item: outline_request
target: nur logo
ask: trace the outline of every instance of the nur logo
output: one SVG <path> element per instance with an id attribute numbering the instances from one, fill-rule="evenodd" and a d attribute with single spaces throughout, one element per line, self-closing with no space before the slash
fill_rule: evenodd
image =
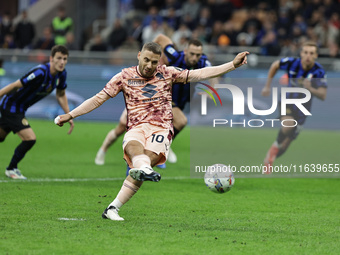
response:
<path id="1" fill-rule="evenodd" d="M 199 82 L 199 84 L 203 85 L 210 89 L 217 97 L 222 107 L 222 102 L 220 97 L 216 90 L 211 86 L 207 84 Z M 200 89 L 205 92 L 211 97 L 215 104 L 216 107 L 217 105 L 216 101 L 213 95 L 209 90 L 202 88 L 198 87 L 198 89 Z"/>
<path id="2" fill-rule="evenodd" d="M 287 105 L 290 104 L 294 105 L 306 116 L 311 114 L 306 108 L 303 104 L 308 102 L 311 98 L 311 92 L 304 88 L 289 87 L 285 88 L 281 88 L 281 115 L 287 115 L 286 113 Z M 245 115 L 245 97 L 241 89 L 234 85 L 228 84 L 218 84 L 214 86 L 217 89 L 227 89 L 232 94 L 233 100 L 233 115 Z M 248 94 L 247 103 L 249 111 L 253 114 L 262 116 L 269 115 L 275 112 L 278 105 L 278 99 L 279 97 L 278 92 L 276 87 L 272 88 L 272 105 L 270 109 L 265 110 L 255 109 L 253 101 L 253 88 L 249 87 L 247 90 Z M 202 93 L 201 98 L 201 115 L 207 115 L 207 95 Z M 299 93 L 304 94 L 304 98 L 290 98 L 286 95 L 291 93 Z M 215 89 L 210 86 L 206 84 L 203 84 L 213 91 L 217 96 L 222 106 L 221 100 Z M 205 89 L 201 89 L 208 94 L 214 99 L 211 93 Z M 217 106 L 215 99 L 214 101 Z"/>

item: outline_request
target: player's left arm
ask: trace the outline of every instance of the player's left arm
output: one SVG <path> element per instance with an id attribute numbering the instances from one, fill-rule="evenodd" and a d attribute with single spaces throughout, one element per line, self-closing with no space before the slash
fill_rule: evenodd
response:
<path id="1" fill-rule="evenodd" d="M 164 52 L 165 47 L 168 45 L 172 45 L 173 43 L 171 39 L 167 36 L 163 34 L 159 34 L 153 41 L 157 43 L 161 46 L 162 50 L 162 56 L 161 54 L 160 64 L 163 65 L 163 64 L 168 66 L 169 65 L 169 61 L 167 57 Z"/>
<path id="2" fill-rule="evenodd" d="M 315 96 L 321 100 L 325 100 L 326 99 L 327 91 L 327 82 L 325 72 L 321 69 L 320 71 L 315 74 L 309 74 L 303 81 L 303 87 L 307 89 L 311 92 L 311 94 Z M 314 82 L 314 86 L 312 85 Z M 314 76 L 315 78 L 312 77 Z"/>
<path id="3" fill-rule="evenodd" d="M 15 90 L 19 89 L 23 87 L 23 85 L 20 80 L 20 79 L 8 85 L 1 89 L 0 90 L 0 98 L 5 95 L 6 95 L 12 91 Z"/>
<path id="4" fill-rule="evenodd" d="M 56 97 L 59 104 L 62 108 L 65 113 L 69 113 L 70 112 L 67 97 L 65 91 L 65 89 L 57 89 L 56 92 Z M 68 134 L 71 134 L 73 130 L 74 126 L 74 124 L 73 120 L 71 120 L 69 121 L 70 125 L 70 128 L 68 132 Z"/>
<path id="5" fill-rule="evenodd" d="M 187 82 L 194 82 L 209 79 L 218 77 L 223 75 L 224 74 L 234 70 L 239 67 L 245 64 L 247 64 L 247 55 L 250 53 L 246 51 L 238 54 L 234 59 L 234 60 L 224 64 L 217 66 L 211 67 L 207 67 L 199 69 L 194 70 L 190 70 L 187 78 Z"/>

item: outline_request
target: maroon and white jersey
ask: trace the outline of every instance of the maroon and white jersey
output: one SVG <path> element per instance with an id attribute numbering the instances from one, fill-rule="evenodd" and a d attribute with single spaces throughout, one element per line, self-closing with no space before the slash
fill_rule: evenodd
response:
<path id="1" fill-rule="evenodd" d="M 172 83 L 187 83 L 189 71 L 174 67 L 168 67 L 164 65 L 162 66 L 158 66 L 153 76 L 149 78 L 142 77 L 138 70 L 138 66 L 123 69 L 122 71 L 116 75 L 108 82 L 103 90 L 111 97 L 115 97 L 120 91 L 123 91 L 125 99 L 128 116 L 128 121 L 127 125 L 128 129 L 142 123 L 148 123 L 166 128 L 172 130 L 172 121 L 173 117 L 172 112 Z"/>

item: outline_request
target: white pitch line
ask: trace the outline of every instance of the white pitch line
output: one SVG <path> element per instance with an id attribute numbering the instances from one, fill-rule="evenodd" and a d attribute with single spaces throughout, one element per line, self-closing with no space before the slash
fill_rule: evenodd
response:
<path id="1" fill-rule="evenodd" d="M 65 221 L 85 221 L 86 219 L 81 218 L 77 219 L 79 218 L 58 218 L 58 220 Z"/>
<path id="2" fill-rule="evenodd" d="M 121 181 L 125 180 L 125 177 L 119 177 L 115 178 L 64 178 L 66 179 L 58 178 L 29 178 L 26 180 L 22 180 L 4 179 L 0 179 L 0 183 L 10 183 L 8 182 L 17 183 L 21 183 L 34 182 L 38 183 L 47 182 L 79 182 L 102 181 Z M 319 175 L 315 174 L 311 175 L 312 174 L 302 174 L 304 173 L 297 175 L 282 175 L 278 176 L 274 175 L 264 176 L 260 174 L 256 175 L 238 175 L 237 178 L 307 178 L 307 177 L 312 179 L 315 178 L 339 178 L 339 173 L 326 175 L 320 174 Z M 182 180 L 197 179 L 201 179 L 204 177 L 194 176 L 196 177 L 184 176 L 180 176 L 176 177 L 162 177 L 162 180 Z"/>
<path id="3" fill-rule="evenodd" d="M 69 178 L 65 179 L 55 178 L 30 178 L 26 180 L 15 180 L 11 179 L 7 180 L 0 180 L 0 183 L 16 182 L 24 182 L 22 183 L 31 182 L 80 182 L 99 181 L 122 181 L 126 179 L 122 177 L 118 177 L 120 178 Z M 174 180 L 187 179 L 191 179 L 190 177 L 180 176 L 176 177 L 163 177 L 162 180 Z"/>

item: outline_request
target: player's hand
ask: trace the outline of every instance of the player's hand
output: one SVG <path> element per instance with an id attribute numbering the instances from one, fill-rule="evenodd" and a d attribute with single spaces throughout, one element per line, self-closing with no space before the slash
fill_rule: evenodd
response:
<path id="1" fill-rule="evenodd" d="M 237 68 L 245 64 L 247 64 L 247 55 L 250 54 L 248 51 L 245 51 L 240 53 L 234 58 L 233 63 L 234 67 Z"/>
<path id="2" fill-rule="evenodd" d="M 69 114 L 63 114 L 65 115 L 60 115 L 55 118 L 54 123 L 59 126 L 61 127 L 65 124 L 64 123 L 71 121 L 69 120 L 72 120 L 72 116 Z M 72 123 L 71 125 L 73 125 Z M 73 130 L 73 127 L 72 128 Z"/>
<path id="3" fill-rule="evenodd" d="M 268 97 L 269 96 L 271 92 L 271 88 L 266 86 L 262 89 L 261 95 L 263 95 L 261 96 Z"/>
<path id="4" fill-rule="evenodd" d="M 69 134 L 71 134 L 73 130 L 74 126 L 74 123 L 72 119 L 70 120 L 69 121 L 70 127 L 68 133 Z"/>
<path id="5" fill-rule="evenodd" d="M 309 90 L 310 89 L 312 84 L 311 79 L 307 78 L 305 80 L 304 78 L 302 85 L 303 83 L 303 87 Z"/>

